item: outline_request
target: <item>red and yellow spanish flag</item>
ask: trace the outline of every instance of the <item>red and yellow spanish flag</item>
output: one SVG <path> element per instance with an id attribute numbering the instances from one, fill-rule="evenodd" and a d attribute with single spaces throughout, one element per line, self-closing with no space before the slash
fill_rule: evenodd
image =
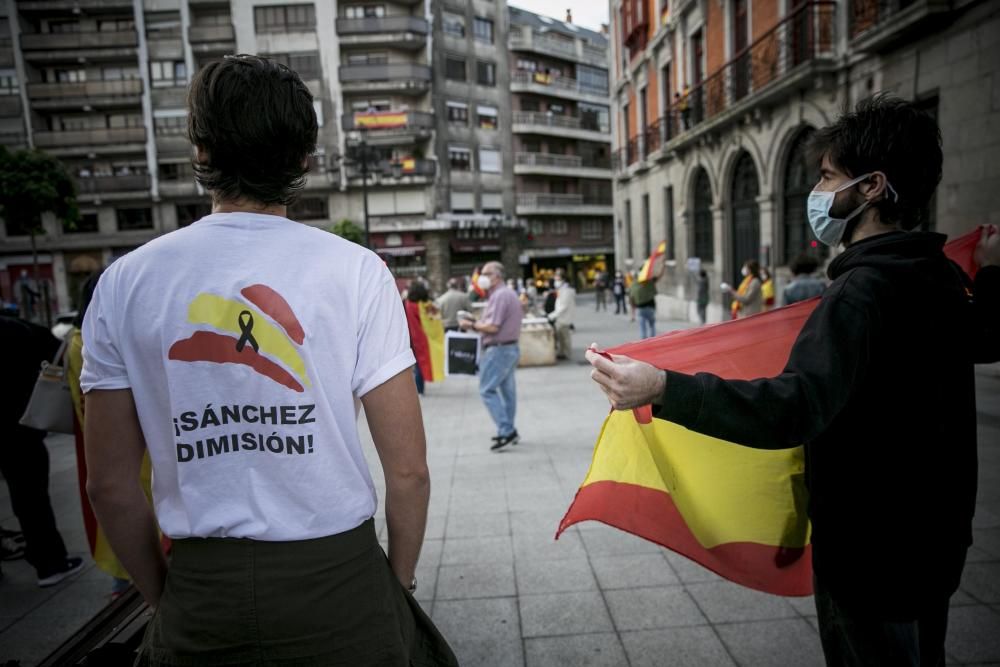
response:
<path id="1" fill-rule="evenodd" d="M 428 382 L 442 381 L 444 377 L 444 330 L 440 317 L 435 314 L 433 304 L 429 302 L 414 302 L 407 300 L 405 306 L 407 320 L 411 341 L 411 346 L 424 380 Z"/>
<path id="2" fill-rule="evenodd" d="M 648 258 L 644 263 L 639 272 L 637 280 L 641 283 L 646 282 L 655 278 L 655 262 L 666 252 L 666 241 L 659 243 Z"/>
<path id="3" fill-rule="evenodd" d="M 652 417 L 650 406 L 634 411 L 612 411 L 605 421 L 594 452 L 591 468 L 559 527 L 557 536 L 570 526 L 584 520 L 600 521 L 671 549 L 736 583 L 773 594 L 801 597 L 812 593 L 810 526 L 806 512 L 803 447 L 772 450 L 756 449 L 699 434 L 673 423 Z M 818 302 L 818 298 L 751 317 L 695 329 L 682 330 L 609 350 L 656 366 L 686 373 L 707 372 L 729 379 L 750 379 L 775 376 L 783 370 L 797 335 Z M 946 244 L 945 253 L 970 274 L 974 274 L 972 255 L 980 230 Z"/>

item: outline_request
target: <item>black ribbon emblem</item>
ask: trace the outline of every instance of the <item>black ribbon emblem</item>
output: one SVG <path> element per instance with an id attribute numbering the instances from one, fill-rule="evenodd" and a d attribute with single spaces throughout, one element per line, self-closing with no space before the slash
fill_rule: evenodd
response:
<path id="1" fill-rule="evenodd" d="M 240 312 L 238 319 L 238 324 L 241 331 L 241 336 L 236 344 L 236 351 L 241 353 L 248 342 L 255 352 L 259 352 L 259 346 L 252 334 L 253 324 L 253 317 L 250 311 L 245 310 Z"/>

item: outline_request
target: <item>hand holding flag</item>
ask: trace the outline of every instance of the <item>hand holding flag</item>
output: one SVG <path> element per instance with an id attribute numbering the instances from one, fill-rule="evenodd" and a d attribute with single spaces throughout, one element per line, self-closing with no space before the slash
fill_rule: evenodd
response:
<path id="1" fill-rule="evenodd" d="M 634 409 L 654 403 L 662 396 L 665 389 L 666 373 L 650 364 L 623 356 L 600 352 L 593 342 L 584 355 L 594 368 L 591 373 L 591 377 L 607 395 L 613 409 L 618 410 Z"/>

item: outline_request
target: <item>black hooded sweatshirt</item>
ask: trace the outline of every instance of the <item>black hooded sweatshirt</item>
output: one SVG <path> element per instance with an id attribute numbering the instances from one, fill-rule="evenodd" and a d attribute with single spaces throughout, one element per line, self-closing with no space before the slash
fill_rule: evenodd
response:
<path id="1" fill-rule="evenodd" d="M 941 251 L 946 237 L 935 233 L 893 232 L 855 242 L 829 265 L 832 282 L 798 336 L 784 370 L 778 377 L 734 382 L 704 372 L 693 376 L 668 371 L 665 391 L 655 415 L 701 433 L 755 448 L 783 448 L 805 444 L 814 569 L 817 579 L 837 600 L 888 620 L 912 619 L 924 605 L 942 601 L 957 589 L 971 535 L 977 484 L 976 408 L 973 364 L 1000 360 L 1000 267 L 983 267 L 973 284 Z"/>

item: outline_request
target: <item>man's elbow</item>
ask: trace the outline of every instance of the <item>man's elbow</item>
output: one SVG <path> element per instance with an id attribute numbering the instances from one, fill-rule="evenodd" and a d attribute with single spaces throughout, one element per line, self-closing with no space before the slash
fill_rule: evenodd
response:
<path id="1" fill-rule="evenodd" d="M 415 465 L 397 468 L 387 472 L 387 476 L 389 483 L 403 485 L 411 487 L 421 487 L 430 485 L 430 475 L 428 466 L 424 463 Z"/>
<path id="2" fill-rule="evenodd" d="M 116 505 L 123 498 L 128 494 L 129 490 L 128 485 L 123 483 L 124 480 L 90 476 L 87 481 L 86 486 L 86 492 L 92 506 L 96 508 Z"/>

